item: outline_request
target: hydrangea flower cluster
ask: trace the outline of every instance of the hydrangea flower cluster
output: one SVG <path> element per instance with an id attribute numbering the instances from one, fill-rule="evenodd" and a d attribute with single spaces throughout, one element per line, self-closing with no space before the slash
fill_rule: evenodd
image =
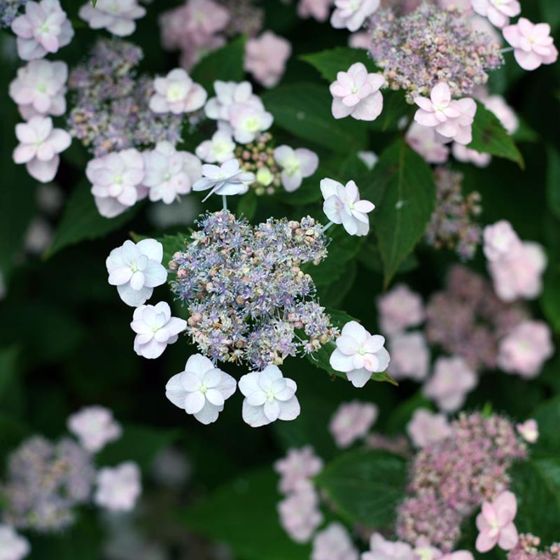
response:
<path id="1" fill-rule="evenodd" d="M 553 543 L 548 548 L 542 549 L 541 546 L 541 540 L 537 537 L 531 534 L 520 534 L 516 546 L 508 552 L 507 560 L 556 560 L 560 555 L 560 543 Z"/>
<path id="2" fill-rule="evenodd" d="M 171 284 L 174 293 L 188 309 L 189 313 L 187 332 L 204 354 L 215 360 L 250 364 L 259 370 L 270 364 L 282 364 L 286 357 L 300 352 L 312 353 L 332 339 L 336 332 L 324 310 L 313 298 L 314 286 L 311 277 L 300 268 L 305 263 L 320 263 L 326 256 L 326 238 L 320 226 L 311 218 L 303 218 L 300 222 L 271 219 L 254 227 L 226 211 L 204 215 L 199 222 L 199 229 L 193 233 L 185 250 L 174 255 L 170 265 L 175 277 Z"/>
<path id="3" fill-rule="evenodd" d="M 451 552 L 460 535 L 462 521 L 480 507 L 484 501 L 491 501 L 499 496 L 509 485 L 508 470 L 514 461 L 525 459 L 527 452 L 525 444 L 518 439 L 513 425 L 506 419 L 497 415 L 486 417 L 477 412 L 469 415 L 463 414 L 450 425 L 451 433 L 449 437 L 426 446 L 417 453 L 412 465 L 407 497 L 399 508 L 396 529 L 399 538 L 414 545 L 421 538 L 445 552 Z"/>

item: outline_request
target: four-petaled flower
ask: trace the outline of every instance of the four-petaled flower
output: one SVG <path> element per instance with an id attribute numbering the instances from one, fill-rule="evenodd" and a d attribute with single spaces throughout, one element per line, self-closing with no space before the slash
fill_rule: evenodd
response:
<path id="1" fill-rule="evenodd" d="M 210 190 L 209 194 L 204 198 L 204 201 L 213 194 L 225 196 L 243 194 L 247 192 L 251 183 L 255 181 L 255 175 L 240 168 L 239 161 L 235 158 L 224 163 L 220 166 L 209 164 L 202 165 L 202 178 L 193 185 L 193 191 L 201 191 Z"/>
<path id="2" fill-rule="evenodd" d="M 336 348 L 330 356 L 330 365 L 336 371 L 343 372 L 354 387 L 361 388 L 368 382 L 373 373 L 384 372 L 388 367 L 390 360 L 389 352 L 384 348 L 385 338 L 380 335 L 372 335 L 361 325 L 355 321 L 350 321 L 344 325 L 340 335 L 336 341 Z"/>
<path id="3" fill-rule="evenodd" d="M 313 175 L 317 169 L 319 160 L 316 154 L 310 150 L 304 148 L 294 149 L 285 145 L 277 147 L 274 151 L 274 158 L 277 164 L 281 167 L 282 171 L 281 176 L 282 184 L 286 191 L 292 192 L 298 189 L 301 185 L 303 179 Z"/>
<path id="4" fill-rule="evenodd" d="M 129 461 L 121 464 L 113 468 L 102 468 L 97 475 L 97 489 L 94 498 L 96 504 L 108 510 L 121 512 L 130 511 L 134 508 L 141 493 L 141 481 L 140 470 L 137 464 Z"/>
<path id="5" fill-rule="evenodd" d="M 513 549 L 516 545 L 518 541 L 518 532 L 513 522 L 516 516 L 517 510 L 517 503 L 515 495 L 512 492 L 506 491 L 497 496 L 492 502 L 483 502 L 481 513 L 476 517 L 476 523 L 479 533 L 476 542 L 476 548 L 479 552 L 484 553 L 489 551 L 497 545 L 502 549 L 507 551 Z"/>
<path id="6" fill-rule="evenodd" d="M 274 365 L 269 365 L 261 372 L 252 372 L 240 378 L 239 387 L 244 397 L 242 413 L 243 420 L 252 427 L 260 427 L 279 420 L 290 421 L 298 417 L 300 413 L 300 405 L 296 396 L 297 384 L 289 378 L 284 378 L 279 368 Z"/>
<path id="7" fill-rule="evenodd" d="M 182 332 L 186 329 L 187 324 L 185 320 L 171 316 L 171 310 L 169 306 L 166 302 L 160 302 L 154 306 L 152 305 L 143 305 L 135 309 L 131 326 L 132 330 L 137 333 L 134 342 L 134 349 L 137 354 L 145 358 L 152 359 L 158 358 L 164 351 L 168 344 L 174 344 L 178 339 L 178 334 Z"/>
<path id="8" fill-rule="evenodd" d="M 366 19 L 376 11 L 380 4 L 380 0 L 335 0 L 335 9 L 331 17 L 331 25 L 336 29 L 346 28 L 352 32 L 357 31 L 364 23 Z"/>
<path id="9" fill-rule="evenodd" d="M 355 63 L 345 72 L 338 72 L 336 81 L 330 85 L 330 91 L 333 97 L 331 110 L 334 117 L 338 119 L 350 116 L 358 120 L 373 121 L 381 114 L 383 107 L 383 98 L 380 89 L 385 83 L 385 79 L 382 74 L 369 73 L 363 63 Z"/>
<path id="10" fill-rule="evenodd" d="M 106 261 L 106 266 L 109 273 L 109 284 L 116 286 L 120 297 L 128 306 L 137 307 L 144 304 L 151 296 L 154 288 L 165 283 L 167 279 L 167 271 L 161 264 L 163 257 L 163 247 L 161 243 L 153 239 L 145 239 L 135 243 L 127 239 L 122 246 L 112 250 Z"/>
<path id="11" fill-rule="evenodd" d="M 355 181 L 349 181 L 345 186 L 338 182 L 328 178 L 324 178 L 319 185 L 324 199 L 323 210 L 330 221 L 336 224 L 342 224 L 347 233 L 351 235 L 362 236 L 366 236 L 369 231 L 369 217 L 366 215 L 374 210 L 375 205 L 369 201 L 359 199 L 359 191 Z"/>
<path id="12" fill-rule="evenodd" d="M 202 86 L 193 82 L 193 81 L 184 69 L 176 68 L 168 73 L 166 77 L 159 77 L 154 80 L 154 85 L 155 93 L 151 98 L 149 104 L 151 110 L 157 113 L 166 113 L 170 112 L 174 114 L 189 113 L 196 111 L 204 106 L 208 95 Z"/>
<path id="13" fill-rule="evenodd" d="M 189 357 L 184 371 L 173 376 L 166 385 L 166 396 L 174 405 L 185 410 L 187 414 L 192 414 L 201 423 L 207 425 L 214 422 L 218 419 L 219 413 L 223 410 L 225 401 L 235 393 L 236 387 L 235 379 L 215 366 L 208 358 L 200 354 L 197 354 Z"/>
<path id="14" fill-rule="evenodd" d="M 135 20 L 144 16 L 146 12 L 145 8 L 139 5 L 137 0 L 97 0 L 94 4 L 89 1 L 80 8 L 79 14 L 80 18 L 88 22 L 91 29 L 106 29 L 111 33 L 121 37 L 131 35 L 134 31 L 136 27 Z"/>

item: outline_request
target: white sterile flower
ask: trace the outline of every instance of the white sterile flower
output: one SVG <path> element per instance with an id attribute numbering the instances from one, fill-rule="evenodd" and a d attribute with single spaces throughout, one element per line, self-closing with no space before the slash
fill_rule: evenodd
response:
<path id="1" fill-rule="evenodd" d="M 164 141 L 158 143 L 154 149 L 143 153 L 145 172 L 142 184 L 150 189 L 148 195 L 151 201 L 162 200 L 165 204 L 170 204 L 177 200 L 179 195 L 190 193 L 193 183 L 201 177 L 201 164 L 198 158 L 191 153 L 178 151 L 171 143 Z"/>
<path id="2" fill-rule="evenodd" d="M 134 342 L 134 349 L 137 354 L 148 359 L 154 359 L 159 357 L 164 351 L 168 344 L 174 344 L 178 339 L 178 334 L 185 330 L 187 325 L 185 320 L 171 316 L 171 310 L 169 305 L 165 302 L 161 302 L 155 305 L 143 305 L 135 309 L 131 326 L 132 330 L 137 333 Z"/>
<path id="3" fill-rule="evenodd" d="M 216 367 L 208 358 L 200 354 L 190 356 L 186 364 L 184 371 L 173 376 L 166 385 L 166 396 L 174 405 L 185 410 L 187 414 L 192 414 L 201 423 L 207 425 L 214 422 L 218 419 L 219 413 L 223 410 L 225 401 L 235 393 L 236 387 L 236 382 L 234 378 Z"/>
<path id="4" fill-rule="evenodd" d="M 17 77 L 10 83 L 9 90 L 10 96 L 17 105 L 23 118 L 27 120 L 36 115 L 48 115 L 59 116 L 65 113 L 66 107 L 65 95 L 68 72 L 67 65 L 63 62 L 54 62 L 41 59 L 30 61 L 27 65 L 20 68 L 17 73 Z"/>
<path id="5" fill-rule="evenodd" d="M 105 407 L 99 406 L 90 406 L 82 409 L 68 418 L 67 423 L 69 431 L 75 435 L 84 449 L 93 453 L 97 453 L 108 443 L 116 440 L 122 436 L 122 430 L 120 424 L 116 422 L 111 411 Z"/>
<path id="6" fill-rule="evenodd" d="M 71 137 L 64 129 L 54 129 L 51 117 L 34 116 L 26 123 L 16 124 L 16 136 L 20 143 L 15 149 L 13 153 L 14 162 L 18 164 L 25 163 L 28 172 L 33 178 L 45 184 L 53 180 L 58 169 L 60 159 L 58 154 L 67 149 L 71 143 Z"/>
<path id="7" fill-rule="evenodd" d="M 233 82 L 215 81 L 214 86 L 216 96 L 208 100 L 205 106 L 205 112 L 208 118 L 216 120 L 229 121 L 230 117 L 230 109 L 233 104 L 253 104 L 257 106 L 261 106 L 261 101 L 257 96 L 253 94 L 251 83 L 246 81 L 239 83 Z"/>
<path id="8" fill-rule="evenodd" d="M 269 129 L 273 122 L 273 118 L 272 114 L 266 111 L 259 99 L 257 103 L 239 103 L 232 106 L 230 110 L 230 115 L 229 122 L 232 128 L 232 132 L 235 139 L 238 143 L 245 144 L 254 141 L 260 133 Z"/>
<path id="9" fill-rule="evenodd" d="M 330 20 L 333 27 L 338 29 L 346 27 L 349 31 L 354 32 L 361 28 L 367 18 L 376 11 L 380 4 L 380 0 L 334 0 L 335 9 Z"/>
<path id="10" fill-rule="evenodd" d="M 366 215 L 374 210 L 375 205 L 369 201 L 359 199 L 359 191 L 355 181 L 349 181 L 345 186 L 333 179 L 325 178 L 320 182 L 320 188 L 324 199 L 323 210 L 330 221 L 336 224 L 342 224 L 349 235 L 366 236 L 369 231 L 369 217 Z"/>
<path id="11" fill-rule="evenodd" d="M 94 497 L 94 502 L 98 505 L 111 511 L 130 511 L 134 508 L 141 493 L 141 481 L 140 470 L 137 464 L 129 461 L 121 464 L 113 468 L 102 468 L 97 475 L 97 488 Z"/>
<path id="12" fill-rule="evenodd" d="M 137 0 L 97 0 L 95 5 L 89 1 L 80 8 L 79 15 L 81 19 L 85 20 L 91 29 L 106 29 L 111 33 L 118 36 L 127 36 L 132 34 L 136 27 L 135 20 L 144 16 L 146 12 L 145 8 L 139 5 Z"/>
<path id="13" fill-rule="evenodd" d="M 200 159 L 208 163 L 223 163 L 234 158 L 235 156 L 234 152 L 236 145 L 232 138 L 231 134 L 227 131 L 223 130 L 219 130 L 213 134 L 211 139 L 203 142 L 196 148 L 195 153 Z"/>
<path id="14" fill-rule="evenodd" d="M 112 250 L 106 261 L 106 266 L 109 273 L 109 284 L 116 286 L 120 297 L 128 306 L 137 307 L 144 304 L 151 296 L 154 288 L 165 283 L 167 279 L 167 271 L 161 264 L 163 257 L 163 247 L 161 243 L 153 239 L 145 239 L 135 243 L 127 239 L 122 246 Z"/>
<path id="15" fill-rule="evenodd" d="M 74 34 L 71 24 L 60 4 L 59 0 L 43 0 L 39 2 L 28 2 L 25 6 L 25 13 L 12 21 L 11 29 L 17 37 L 17 48 L 19 57 L 24 60 L 32 60 L 42 58 L 48 53 L 55 53 L 62 47 L 69 44 Z"/>
<path id="16" fill-rule="evenodd" d="M 203 191 L 211 189 L 210 192 L 204 199 L 205 200 L 213 194 L 225 196 L 243 194 L 247 192 L 251 183 L 255 181 L 255 175 L 240 168 L 239 160 L 235 159 L 224 162 L 221 166 L 209 164 L 202 165 L 202 178 L 193 185 L 193 191 Z"/>
<path id="17" fill-rule="evenodd" d="M 478 14 L 484 17 L 487 17 L 492 24 L 501 29 L 509 23 L 509 18 L 519 15 L 521 11 L 520 3 L 516 0 L 471 0 L 473 10 Z"/>
<path id="18" fill-rule="evenodd" d="M 281 176 L 282 184 L 286 191 L 292 192 L 298 189 L 301 185 L 303 179 L 313 175 L 317 169 L 319 162 L 317 155 L 310 150 L 304 148 L 294 149 L 285 145 L 277 147 L 274 151 L 274 158 L 276 162 L 282 170 Z"/>
<path id="19" fill-rule="evenodd" d="M 380 335 L 372 335 L 361 325 L 355 321 L 350 321 L 344 325 L 340 335 L 336 341 L 336 348 L 330 356 L 330 365 L 336 371 L 346 373 L 348 379 L 354 387 L 361 388 L 368 382 L 373 373 L 386 371 L 390 361 L 389 352 L 384 348 L 385 338 Z"/>
<path id="20" fill-rule="evenodd" d="M 21 560 L 29 554 L 30 550 L 30 546 L 28 540 L 16 532 L 10 525 L 0 524 L 0 560 Z"/>
<path id="21" fill-rule="evenodd" d="M 185 70 L 181 68 L 176 68 L 168 73 L 166 77 L 157 77 L 154 81 L 155 94 L 151 97 L 149 104 L 150 109 L 157 113 L 166 113 L 170 112 L 174 114 L 188 113 L 196 111 L 204 106 L 207 98 L 207 93 L 201 85 L 194 83 Z"/>
<path id="22" fill-rule="evenodd" d="M 284 378 L 280 369 L 274 365 L 269 365 L 261 372 L 252 372 L 241 377 L 239 384 L 240 390 L 244 396 L 242 415 L 244 421 L 252 427 L 260 427 L 271 423 L 277 420 L 290 421 L 298 417 L 300 413 L 300 405 L 296 396 L 297 386 L 292 379 Z"/>
<path id="23" fill-rule="evenodd" d="M 94 196 L 96 205 L 101 215 L 107 218 L 115 217 L 131 207 L 146 196 L 148 190 L 143 186 L 144 172 L 144 159 L 138 150 L 132 148 L 116 152 L 113 152 L 99 158 L 89 161 L 86 168 L 86 176 L 92 184 L 91 192 Z"/>

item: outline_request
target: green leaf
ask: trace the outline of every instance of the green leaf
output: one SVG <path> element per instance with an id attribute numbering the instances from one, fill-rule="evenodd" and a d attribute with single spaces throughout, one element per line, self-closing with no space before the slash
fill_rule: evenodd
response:
<path id="1" fill-rule="evenodd" d="M 541 307 L 546 317 L 552 328 L 556 333 L 560 333 L 560 291 L 558 288 L 560 284 L 560 263 L 557 261 L 549 264 L 548 268 L 544 276 L 543 291 L 540 300 Z"/>
<path id="2" fill-rule="evenodd" d="M 239 201 L 237 208 L 237 214 L 244 217 L 251 222 L 256 212 L 258 204 L 257 195 L 253 191 L 249 191 L 249 192 L 242 196 Z"/>
<path id="3" fill-rule="evenodd" d="M 532 448 L 532 454 L 535 456 L 552 456 L 557 455 L 560 459 L 560 431 L 557 426 L 560 426 L 560 396 L 553 399 L 549 400 L 537 407 L 532 416 L 537 421 L 539 428 L 539 439 Z"/>
<path id="4" fill-rule="evenodd" d="M 16 366 L 19 350 L 15 347 L 10 347 L 8 348 L 4 348 L 0 350 L 0 402 L 3 402 L 7 395 L 8 390 L 14 381 L 17 373 Z"/>
<path id="5" fill-rule="evenodd" d="M 424 234 L 435 205 L 435 187 L 431 169 L 418 154 L 408 147 L 404 140 L 399 140 L 383 152 L 371 175 L 370 183 L 362 192 L 362 197 L 373 202 L 377 206 L 370 218 L 376 234 L 383 263 L 385 284 L 388 284 L 403 262 L 411 253 Z"/>
<path id="6" fill-rule="evenodd" d="M 119 216 L 109 219 L 101 216 L 95 205 L 93 197 L 86 183 L 81 183 L 74 190 L 67 201 L 62 218 L 55 232 L 53 240 L 45 255 L 48 259 L 65 248 L 83 241 L 96 239 L 118 229 L 131 220 L 139 209 L 137 205 Z"/>
<path id="7" fill-rule="evenodd" d="M 231 547 L 236 557 L 246 560 L 308 560 L 311 547 L 298 545 L 291 541 L 280 527 L 277 510 L 277 504 L 281 498 L 277 493 L 278 477 L 268 468 L 251 472 L 219 489 L 204 500 L 188 509 L 184 518 L 187 527 L 191 530 L 213 540 L 224 542 Z"/>
<path id="8" fill-rule="evenodd" d="M 286 130 L 299 138 L 337 152 L 346 153 L 363 149 L 367 146 L 367 126 L 363 123 L 349 119 L 336 120 L 332 116 L 330 107 L 332 100 L 327 87 L 309 83 L 285 85 L 269 91 L 263 95 L 263 101 L 267 110 L 273 114 L 275 120 L 273 124 Z"/>
<path id="9" fill-rule="evenodd" d="M 149 468 L 157 453 L 172 444 L 178 438 L 178 430 L 158 429 L 152 427 L 136 426 L 129 425 L 123 427 L 123 434 L 121 438 L 110 444 L 100 452 L 97 458 L 97 464 L 104 466 L 108 465 L 113 466 L 126 461 L 134 461 L 144 470 Z"/>
<path id="10" fill-rule="evenodd" d="M 347 47 L 337 47 L 335 48 L 300 56 L 300 59 L 310 64 L 317 69 L 320 73 L 327 81 L 332 82 L 336 80 L 338 72 L 342 71 L 346 72 L 352 64 L 360 62 L 364 64 L 369 72 L 380 72 L 373 61 L 368 55 L 366 50 Z"/>
<path id="11" fill-rule="evenodd" d="M 208 92 L 212 91 L 213 85 L 216 80 L 240 82 L 244 76 L 244 63 L 245 41 L 245 37 L 239 37 L 226 45 L 206 55 L 193 69 L 191 75 L 194 81 L 202 85 Z"/>
<path id="12" fill-rule="evenodd" d="M 523 168 L 524 164 L 523 158 L 512 138 L 507 132 L 497 117 L 490 111 L 480 103 L 477 103 L 477 110 L 472 129 L 472 134 L 473 138 L 468 147 L 482 153 L 486 153 L 511 160 Z"/>
<path id="13" fill-rule="evenodd" d="M 404 498 L 407 478 L 407 465 L 403 458 L 378 450 L 360 450 L 342 454 L 327 466 L 316 478 L 316 482 L 326 495 L 328 501 L 340 515 L 350 523 L 377 529 L 391 526 L 394 520 L 396 508 Z"/>
<path id="14" fill-rule="evenodd" d="M 549 208 L 556 218 L 560 219 L 560 153 L 555 149 L 551 147 L 548 147 L 547 152 L 548 159 L 547 164 L 547 199 Z"/>
<path id="15" fill-rule="evenodd" d="M 337 306 L 341 305 L 345 298 L 352 288 L 357 275 L 357 265 L 355 261 L 350 261 L 345 266 L 340 268 L 344 271 L 335 281 L 325 285 L 318 285 L 317 290 L 320 302 L 324 305 L 331 306 Z"/>
<path id="16" fill-rule="evenodd" d="M 543 20 L 549 24 L 554 28 L 560 25 L 560 3 L 556 0 L 540 0 L 540 6 L 543 18 Z"/>

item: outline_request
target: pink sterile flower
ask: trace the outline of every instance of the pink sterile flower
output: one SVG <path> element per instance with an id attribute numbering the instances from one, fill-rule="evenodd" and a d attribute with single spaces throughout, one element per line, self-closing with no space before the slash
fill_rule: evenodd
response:
<path id="1" fill-rule="evenodd" d="M 346 28 L 352 32 L 356 31 L 361 28 L 367 18 L 373 14 L 379 6 L 381 0 L 335 0 L 335 9 L 331 17 L 331 25 L 336 29 Z"/>
<path id="2" fill-rule="evenodd" d="M 423 380 L 427 376 L 430 362 L 430 352 L 423 332 L 413 332 L 411 333 L 399 333 L 389 338 L 389 347 L 391 358 L 391 363 L 389 368 L 389 372 L 394 378 L 399 379 L 410 378 L 419 381 Z"/>
<path id="3" fill-rule="evenodd" d="M 204 106 L 207 98 L 207 93 L 201 85 L 194 83 L 185 70 L 181 68 L 176 68 L 168 73 L 166 77 L 159 77 L 154 80 L 154 85 L 155 93 L 151 98 L 149 104 L 151 110 L 157 113 L 166 113 L 170 112 L 174 114 L 188 113 L 196 111 Z"/>
<path id="4" fill-rule="evenodd" d="M 531 444 L 536 443 L 539 437 L 539 432 L 538 423 L 533 419 L 529 419 L 524 422 L 516 425 L 516 429 L 520 436 L 526 441 Z"/>
<path id="5" fill-rule="evenodd" d="M 339 119 L 350 116 L 358 120 L 373 121 L 381 114 L 383 107 L 383 98 L 380 89 L 385 83 L 385 79 L 382 74 L 369 73 L 363 63 L 355 63 L 345 72 L 338 72 L 336 81 L 330 85 L 330 91 L 333 97 L 331 110 L 334 118 Z"/>
<path id="6" fill-rule="evenodd" d="M 472 6 L 475 12 L 480 15 L 488 18 L 491 23 L 497 27 L 502 28 L 509 23 L 509 18 L 519 15 L 521 11 L 520 3 L 516 0 L 472 0 Z"/>
<path id="7" fill-rule="evenodd" d="M 132 330 L 137 333 L 134 342 L 134 350 L 138 355 L 148 359 L 155 359 L 162 355 L 168 344 L 174 344 L 178 339 L 178 335 L 186 329 L 187 324 L 185 320 L 171 316 L 171 310 L 169 306 L 166 302 L 161 302 L 155 305 L 143 305 L 135 309 L 131 326 Z"/>
<path id="8" fill-rule="evenodd" d="M 419 325 L 425 320 L 425 310 L 421 297 L 407 286 L 403 284 L 398 284 L 392 290 L 377 298 L 377 304 L 379 315 L 379 324 L 382 332 L 387 335 L 392 335 L 400 333 L 410 327 L 414 327 Z"/>
<path id="9" fill-rule="evenodd" d="M 528 19 L 521 17 L 516 24 L 508 26 L 503 29 L 503 35 L 506 40 L 514 49 L 514 56 L 519 65 L 526 70 L 534 70 L 542 64 L 551 64 L 557 61 L 558 52 L 553 43 L 553 39 L 550 35 L 551 30 L 549 25 L 545 23 L 534 24 Z"/>
<path id="10" fill-rule="evenodd" d="M 307 18 L 311 17 L 321 22 L 326 21 L 329 15 L 330 9 L 333 3 L 333 0 L 299 0 L 297 11 L 298 15 L 302 18 Z"/>
<path id="11" fill-rule="evenodd" d="M 137 0 L 98 0 L 95 4 L 88 2 L 82 6 L 79 12 L 80 18 L 86 21 L 91 29 L 106 29 L 111 33 L 118 36 L 127 36 L 132 34 L 136 27 L 135 20 L 144 16 L 146 12 L 145 8 L 139 5 Z"/>
<path id="12" fill-rule="evenodd" d="M 344 372 L 354 387 L 361 388 L 368 382 L 371 377 L 372 373 L 385 371 L 389 365 L 390 355 L 384 347 L 385 339 L 382 335 L 372 335 L 361 325 L 355 321 L 350 321 L 344 325 L 340 335 L 336 341 L 336 348 L 330 356 L 330 365 L 335 371 Z"/>
<path id="13" fill-rule="evenodd" d="M 275 471 L 281 475 L 279 489 L 284 494 L 295 492 L 311 485 L 311 479 L 321 471 L 323 467 L 323 462 L 314 452 L 312 446 L 307 446 L 300 449 L 290 449 L 285 457 L 274 464 Z"/>
<path id="14" fill-rule="evenodd" d="M 471 163 L 476 166 L 482 168 L 486 167 L 490 164 L 492 157 L 488 154 L 479 152 L 469 148 L 462 144 L 454 142 L 452 146 L 452 156 L 458 161 L 466 163 Z"/>
<path id="15" fill-rule="evenodd" d="M 510 135 L 515 133 L 519 125 L 519 121 L 517 116 L 511 107 L 508 105 L 503 97 L 498 95 L 492 95 L 482 99 L 482 102 L 486 108 L 492 112 L 500 121 L 506 130 Z"/>
<path id="16" fill-rule="evenodd" d="M 492 225 L 485 227 L 483 234 L 483 248 L 486 258 L 490 261 L 496 261 L 508 257 L 520 249 L 521 242 L 517 234 L 514 230 L 510 222 L 505 220 L 501 220 Z"/>
<path id="17" fill-rule="evenodd" d="M 251 73 L 257 82 L 268 88 L 273 87 L 279 82 L 285 70 L 286 63 L 291 54 L 292 49 L 290 42 L 270 31 L 266 31 L 259 37 L 249 39 L 246 44 L 245 53 L 245 60 L 244 64 L 245 70 Z"/>
<path id="18" fill-rule="evenodd" d="M 541 245 L 533 242 L 522 242 L 520 247 L 505 257 L 488 263 L 489 270 L 492 277 L 495 291 L 499 298 L 509 302 L 519 298 L 532 299 L 536 298 L 542 290 L 542 276 L 547 264 L 547 258 Z"/>
<path id="19" fill-rule="evenodd" d="M 310 150 L 304 148 L 294 149 L 285 145 L 277 147 L 274 151 L 274 158 L 276 162 L 282 170 L 281 175 L 282 185 L 286 191 L 291 192 L 295 191 L 301 186 L 303 179 L 312 176 L 318 168 L 319 160 L 317 155 Z"/>
<path id="20" fill-rule="evenodd" d="M 38 2 L 28 2 L 25 7 L 25 14 L 14 19 L 11 26 L 12 31 L 17 35 L 17 45 L 18 55 L 24 60 L 32 60 L 42 58 L 48 53 L 55 53 L 62 47 L 69 44 L 74 34 L 71 24 L 60 4 L 59 0 L 42 0 Z"/>
<path id="21" fill-rule="evenodd" d="M 415 121 L 424 126 L 435 128 L 436 132 L 449 141 L 453 140 L 461 144 L 468 145 L 472 140 L 472 125 L 476 111 L 476 102 L 470 98 L 465 98 L 458 100 L 451 100 L 451 91 L 447 83 L 441 82 L 432 89 L 430 99 L 419 95 L 413 99 L 420 108 L 415 113 Z"/>
<path id="22" fill-rule="evenodd" d="M 545 322 L 535 321 L 523 321 L 500 341 L 498 351 L 498 366 L 507 372 L 517 374 L 526 379 L 533 378 L 539 374 L 545 361 L 551 357 L 554 349 L 552 343 L 550 330 Z"/>
<path id="23" fill-rule="evenodd" d="M 26 66 L 20 68 L 17 73 L 17 77 L 10 83 L 9 93 L 14 102 L 18 104 L 18 108 L 23 118 L 27 120 L 34 116 L 43 116 L 47 115 L 60 116 L 65 112 L 66 108 L 65 96 L 68 73 L 67 65 L 63 62 L 51 62 L 47 60 L 31 60 Z"/>
<path id="24" fill-rule="evenodd" d="M 324 199 L 323 210 L 328 219 L 335 224 L 342 224 L 348 235 L 365 236 L 369 233 L 369 219 L 367 214 L 371 212 L 375 209 L 375 205 L 369 201 L 360 199 L 359 189 L 354 181 L 350 181 L 345 185 L 331 179 L 326 178 L 320 181 L 320 188 Z"/>
<path id="25" fill-rule="evenodd" d="M 28 540 L 22 536 L 19 535 L 10 525 L 0 524 L 0 560 L 22 560 L 27 557 L 30 551 L 30 546 Z"/>
<path id="26" fill-rule="evenodd" d="M 32 177 L 41 182 L 46 183 L 53 180 L 58 169 L 60 159 L 58 154 L 67 149 L 71 143 L 71 137 L 65 130 L 53 128 L 52 118 L 48 117 L 34 116 L 26 123 L 16 124 L 16 135 L 20 143 L 15 149 L 13 153 L 14 162 L 18 164 L 26 164 L 27 170 Z"/>
<path id="27" fill-rule="evenodd" d="M 347 448 L 357 440 L 366 436 L 378 417 L 378 409 L 375 404 L 356 401 L 346 403 L 342 403 L 338 408 L 332 418 L 329 425 L 329 430 L 339 448 Z"/>
<path id="28" fill-rule="evenodd" d="M 434 373 L 424 386 L 423 391 L 426 396 L 434 400 L 440 409 L 446 412 L 453 412 L 459 409 L 464 403 L 467 393 L 473 389 L 477 383 L 477 376 L 470 368 L 462 358 L 458 357 L 445 358 L 441 357 L 436 362 L 434 368 Z"/>
<path id="29" fill-rule="evenodd" d="M 375 533 L 371 536 L 370 543 L 370 551 L 362 554 L 361 560 L 415 560 L 415 555 L 411 546 L 407 543 L 398 541 L 394 542 L 386 540 L 379 533 Z"/>
<path id="30" fill-rule="evenodd" d="M 100 406 L 90 406 L 82 409 L 68 418 L 67 425 L 70 432 L 77 436 L 81 445 L 89 452 L 96 453 L 105 447 L 107 443 L 114 441 L 121 437 L 122 433 L 121 427 L 115 420 L 110 409 Z"/>
<path id="31" fill-rule="evenodd" d="M 440 557 L 439 560 L 475 560 L 471 552 L 463 550 L 460 551 L 457 551 L 445 554 Z"/>
<path id="32" fill-rule="evenodd" d="M 280 522 L 283 528 L 293 541 L 300 543 L 308 543 L 315 531 L 322 522 L 323 517 L 319 509 L 319 498 L 315 490 L 310 485 L 293 493 L 283 500 L 278 505 L 278 511 L 280 518 Z"/>
<path id="33" fill-rule="evenodd" d="M 466 15 L 472 15 L 473 11 L 472 6 L 472 0 L 438 0 L 437 4 L 441 8 L 452 11 L 459 11 Z"/>
<path id="34" fill-rule="evenodd" d="M 414 445 L 419 448 L 422 448 L 445 439 L 451 435 L 452 431 L 449 423 L 445 415 L 434 413 L 427 409 L 417 409 L 414 413 L 411 420 L 407 426 L 407 432 Z"/>
<path id="35" fill-rule="evenodd" d="M 348 532 L 342 524 L 334 522 L 330 524 L 324 529 L 317 533 L 313 541 L 311 560 L 358 560 L 359 554 L 355 548 Z"/>
<path id="36" fill-rule="evenodd" d="M 94 498 L 95 503 L 100 506 L 111 511 L 130 511 L 134 508 L 141 493 L 141 487 L 140 470 L 137 464 L 132 462 L 125 462 L 113 468 L 102 468 L 97 475 L 97 489 Z"/>
<path id="37" fill-rule="evenodd" d="M 517 512 L 517 503 L 515 495 L 512 492 L 506 491 L 497 496 L 492 502 L 483 502 L 481 513 L 476 517 L 476 523 L 479 533 L 476 542 L 476 547 L 477 551 L 484 553 L 489 551 L 497 545 L 504 550 L 510 550 L 514 548 L 518 541 L 518 532 L 513 522 Z"/>
<path id="38" fill-rule="evenodd" d="M 88 163 L 86 169 L 86 175 L 92 185 L 91 191 L 95 198 L 95 202 L 100 214 L 105 217 L 112 218 L 122 213 L 147 195 L 148 189 L 141 184 L 144 178 L 144 160 L 141 153 L 135 149 L 128 149 L 117 152 L 113 152 L 99 158 L 95 158 Z"/>
<path id="39" fill-rule="evenodd" d="M 405 140 L 411 148 L 415 151 L 428 163 L 432 163 L 436 164 L 445 163 L 449 157 L 449 147 L 440 141 L 438 136 L 433 128 L 420 125 L 416 121 L 412 123 L 406 134 Z"/>
<path id="40" fill-rule="evenodd" d="M 252 105 L 258 108 L 264 108 L 261 101 L 253 92 L 251 82 L 226 82 L 217 80 L 214 84 L 215 97 L 209 99 L 204 108 L 207 117 L 215 120 L 229 122 L 230 116 L 233 112 L 232 107 L 242 105 Z"/>
<path id="41" fill-rule="evenodd" d="M 349 38 L 348 43 L 352 48 L 369 50 L 371 44 L 371 39 L 369 31 L 360 31 L 351 34 Z"/>
<path id="42" fill-rule="evenodd" d="M 210 140 L 203 141 L 195 150 L 196 155 L 202 160 L 207 163 L 217 163 L 221 164 L 236 157 L 234 152 L 236 145 L 230 132 L 223 130 L 219 130 L 215 132 Z"/>

